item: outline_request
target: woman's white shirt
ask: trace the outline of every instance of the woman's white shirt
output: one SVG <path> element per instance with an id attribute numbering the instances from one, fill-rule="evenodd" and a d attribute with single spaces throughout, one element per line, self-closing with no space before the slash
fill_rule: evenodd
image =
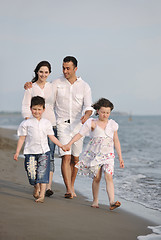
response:
<path id="1" fill-rule="evenodd" d="M 36 82 L 32 84 L 32 88 L 25 90 L 24 97 L 22 103 L 22 116 L 25 118 L 30 118 L 32 115 L 30 110 L 31 98 L 35 96 L 40 96 L 44 98 L 45 100 L 45 110 L 42 117 L 47 119 L 51 122 L 52 126 L 56 126 L 56 120 L 54 110 L 54 96 L 53 87 L 51 83 L 47 81 L 43 89 L 42 90 Z"/>

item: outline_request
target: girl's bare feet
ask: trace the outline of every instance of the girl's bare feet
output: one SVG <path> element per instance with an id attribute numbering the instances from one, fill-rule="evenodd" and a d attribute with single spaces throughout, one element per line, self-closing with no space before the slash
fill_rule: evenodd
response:
<path id="1" fill-rule="evenodd" d="M 98 202 L 96 202 L 94 201 L 91 206 L 91 207 L 95 208 L 99 208 Z"/>

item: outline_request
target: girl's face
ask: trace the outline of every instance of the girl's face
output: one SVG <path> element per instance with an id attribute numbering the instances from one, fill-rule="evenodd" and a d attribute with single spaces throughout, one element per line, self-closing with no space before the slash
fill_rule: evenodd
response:
<path id="1" fill-rule="evenodd" d="M 98 110 L 97 111 L 97 112 L 99 116 L 99 120 L 103 121 L 107 121 L 109 117 L 111 112 L 111 108 L 109 107 L 102 107 Z"/>
<path id="2" fill-rule="evenodd" d="M 37 71 L 38 76 L 38 80 L 42 82 L 46 82 L 47 79 L 50 73 L 48 67 L 44 66 L 40 67 L 40 68 L 38 72 Z"/>

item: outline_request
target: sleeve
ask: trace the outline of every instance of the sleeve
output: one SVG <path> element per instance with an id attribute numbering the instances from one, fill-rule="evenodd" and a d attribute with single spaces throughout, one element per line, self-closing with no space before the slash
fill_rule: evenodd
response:
<path id="1" fill-rule="evenodd" d="M 22 115 L 25 119 L 26 117 L 30 118 L 31 117 L 31 113 L 30 109 L 31 99 L 32 98 L 31 93 L 31 89 L 27 89 L 29 90 L 25 90 L 25 91 L 22 103 Z"/>
<path id="2" fill-rule="evenodd" d="M 53 101 L 53 108 L 55 107 L 57 92 L 57 80 L 53 80 L 52 84 L 51 82 L 52 86 L 53 90 L 52 88 L 54 96 Z"/>
<path id="3" fill-rule="evenodd" d="M 55 135 L 53 129 L 52 124 L 50 122 L 50 120 L 49 122 L 46 118 L 45 120 L 46 120 L 45 126 L 46 124 L 46 129 L 47 135 Z"/>
<path id="4" fill-rule="evenodd" d="M 90 86 L 86 83 L 85 82 L 84 93 L 84 104 L 83 109 L 83 113 L 84 115 L 86 111 L 91 110 L 92 110 L 92 115 L 93 115 L 95 110 L 93 108 L 91 105 L 92 105 L 92 97 L 91 90 Z"/>
<path id="5" fill-rule="evenodd" d="M 20 136 L 26 136 L 27 134 L 27 127 L 26 120 L 22 122 L 19 126 L 17 131 L 17 135 Z"/>
<path id="6" fill-rule="evenodd" d="M 91 131 L 91 124 L 92 118 L 91 118 L 87 120 L 82 126 L 79 132 L 82 136 L 89 136 Z"/>
<path id="7" fill-rule="evenodd" d="M 118 123 L 116 123 L 113 119 L 112 121 L 112 125 L 111 123 L 112 127 L 112 128 L 114 132 L 118 130 L 119 126 Z"/>

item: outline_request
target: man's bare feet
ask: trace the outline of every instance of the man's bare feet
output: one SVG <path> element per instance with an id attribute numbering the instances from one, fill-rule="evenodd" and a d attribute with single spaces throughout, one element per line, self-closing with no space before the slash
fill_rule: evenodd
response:
<path id="1" fill-rule="evenodd" d="M 70 199 L 74 198 L 73 197 L 72 193 L 65 193 L 64 197 Z"/>
<path id="2" fill-rule="evenodd" d="M 77 197 L 76 193 L 74 192 L 72 193 L 73 197 Z"/>
<path id="3" fill-rule="evenodd" d="M 44 197 L 40 197 L 34 201 L 37 203 L 43 203 L 44 201 Z"/>

